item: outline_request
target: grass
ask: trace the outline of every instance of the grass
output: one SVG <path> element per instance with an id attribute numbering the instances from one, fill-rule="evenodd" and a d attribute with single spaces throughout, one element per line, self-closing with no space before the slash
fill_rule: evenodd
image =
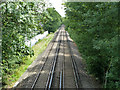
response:
<path id="1" fill-rule="evenodd" d="M 29 56 L 26 57 L 25 60 L 24 64 L 23 64 L 14 70 L 14 73 L 11 75 L 7 75 L 8 81 L 8 85 L 5 86 L 5 88 L 9 88 L 13 87 L 13 86 L 15 83 L 26 70 L 28 67 L 38 56 L 40 54 L 45 50 L 47 46 L 54 36 L 54 33 L 49 34 L 46 38 L 45 38 L 41 40 L 38 41 L 32 48 L 34 51 L 34 56 L 31 57 Z"/>

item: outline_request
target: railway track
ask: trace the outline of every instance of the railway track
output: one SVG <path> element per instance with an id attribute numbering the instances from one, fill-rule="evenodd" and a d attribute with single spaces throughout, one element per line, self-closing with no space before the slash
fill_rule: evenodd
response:
<path id="1" fill-rule="evenodd" d="M 53 42 L 50 47 L 50 49 L 46 58 L 44 59 L 46 59 L 43 64 L 41 68 L 40 69 L 39 73 L 37 75 L 36 79 L 35 79 L 33 84 L 32 85 L 31 90 L 33 90 L 34 89 L 37 82 L 39 78 L 44 67 L 48 59 L 48 57 L 50 53 L 51 52 L 54 45 L 54 42 L 58 41 L 55 39 L 59 39 L 58 38 L 60 32 L 60 28 L 56 35 L 52 42 Z M 57 47 L 56 53 L 55 51 L 56 55 L 54 59 L 58 58 L 57 57 L 57 54 L 59 49 Z M 49 74 L 51 75 L 51 70 Z M 56 61 L 55 59 L 54 61 Z M 47 82 L 49 82 L 48 80 Z M 53 61 L 53 63 L 54 63 L 54 62 Z M 53 71 L 52 70 L 52 72 L 53 72 Z"/>
<path id="2" fill-rule="evenodd" d="M 77 65 L 74 58 L 73 53 L 71 49 L 70 43 L 69 34 L 68 35 L 67 31 L 65 31 L 66 33 L 67 40 L 70 52 L 72 64 L 74 75 L 75 82 L 76 86 L 76 88 L 78 88 L 82 87 L 82 85 L 80 81 L 80 76 L 78 70 Z"/>
<path id="3" fill-rule="evenodd" d="M 40 66 L 39 71 L 30 86 L 31 90 L 34 90 L 36 88 L 43 88 L 47 89 L 54 88 L 59 88 L 61 90 L 65 88 L 81 88 L 82 86 L 80 82 L 80 79 L 78 69 L 75 61 L 74 58 L 71 48 L 70 44 L 69 35 L 64 29 L 64 28 L 63 24 L 59 29 L 54 38 L 52 42 L 52 43 L 49 44 L 49 49 L 46 53 L 42 59 L 43 63 L 41 67 Z"/>

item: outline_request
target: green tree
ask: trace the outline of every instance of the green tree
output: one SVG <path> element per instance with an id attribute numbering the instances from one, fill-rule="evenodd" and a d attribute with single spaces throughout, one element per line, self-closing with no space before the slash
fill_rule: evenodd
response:
<path id="1" fill-rule="evenodd" d="M 104 87 L 115 88 L 116 88 L 120 87 L 120 69 L 119 71 L 120 66 L 119 59 L 118 46 L 119 40 L 118 42 L 118 37 L 120 34 L 119 32 L 118 34 L 118 29 L 120 28 L 118 22 L 119 22 L 118 15 L 118 3 L 112 2 L 103 2 L 99 3 L 93 2 L 95 3 L 81 2 L 67 2 L 66 4 L 65 2 L 66 10 L 66 18 L 65 22 L 66 28 L 70 34 L 70 35 L 76 43 L 83 57 L 86 61 L 89 72 L 93 74 L 94 76 L 98 77 L 100 81 L 104 84 Z"/>
<path id="2" fill-rule="evenodd" d="M 6 85 L 8 81 L 7 82 L 8 77 L 6 77 L 12 73 L 14 73 L 14 69 L 18 67 L 23 63 L 24 63 L 25 57 L 29 55 L 31 56 L 34 55 L 34 52 L 31 47 L 27 47 L 25 44 L 25 38 L 29 39 L 36 35 L 38 32 L 42 33 L 43 31 L 42 27 L 39 25 L 40 21 L 42 15 L 38 7 L 39 6 L 44 6 L 44 2 L 43 4 L 39 3 L 31 2 L 4 2 L 0 3 L 0 9 L 2 20 L 2 39 L 2 62 L 3 70 L 2 68 L 3 80 L 3 85 Z"/>
<path id="3" fill-rule="evenodd" d="M 60 26 L 62 21 L 61 22 L 62 18 L 61 20 L 61 15 L 54 9 L 56 8 L 48 8 L 46 11 L 46 13 L 44 13 L 45 20 L 44 24 L 44 28 L 43 26 L 44 30 L 48 30 L 49 34 L 51 32 L 55 32 L 59 26 Z"/>

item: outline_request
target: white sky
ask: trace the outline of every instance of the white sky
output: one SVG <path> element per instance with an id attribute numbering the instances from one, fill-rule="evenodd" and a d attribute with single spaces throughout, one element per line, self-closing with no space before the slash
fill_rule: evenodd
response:
<path id="1" fill-rule="evenodd" d="M 62 17 L 65 17 L 65 13 L 64 6 L 63 4 L 62 6 L 63 0 L 46 0 L 52 4 L 52 5 L 56 10 Z"/>

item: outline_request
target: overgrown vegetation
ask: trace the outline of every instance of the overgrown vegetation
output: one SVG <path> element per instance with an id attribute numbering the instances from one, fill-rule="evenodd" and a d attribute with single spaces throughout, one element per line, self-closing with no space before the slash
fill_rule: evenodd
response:
<path id="1" fill-rule="evenodd" d="M 120 45 L 118 37 L 120 36 L 120 33 L 117 31 L 120 30 L 119 24 L 118 11 L 119 3 L 111 2 L 96 2 L 92 3 L 84 2 L 67 2 L 66 4 L 65 2 L 66 10 L 66 18 L 64 19 L 64 23 L 66 26 L 66 31 L 67 29 L 69 33 L 72 38 L 76 43 L 83 57 L 86 61 L 89 72 L 90 73 L 97 77 L 102 82 L 104 87 L 107 88 L 120 88 L 120 56 L 119 47 Z"/>
<path id="2" fill-rule="evenodd" d="M 48 8 L 46 13 L 43 14 L 47 17 L 46 18 L 45 20 L 46 20 L 44 24 L 44 28 L 43 26 L 44 30 L 48 30 L 49 34 L 51 32 L 55 32 L 57 28 L 61 25 L 62 19 L 60 15 L 55 9 L 56 8 Z"/>
<path id="3" fill-rule="evenodd" d="M 45 4 L 42 0 L 39 2 L 1 2 L 0 5 L 0 9 L 2 20 L 2 64 L 2 82 L 3 86 L 6 85 L 10 84 L 9 82 L 15 81 L 9 78 L 15 73 L 14 70 L 15 69 L 19 68 L 22 64 L 25 64 L 26 60 L 26 59 L 29 55 L 31 57 L 35 55 L 34 51 L 31 47 L 27 47 L 25 44 L 25 41 L 26 39 L 29 40 L 36 35 L 43 32 L 48 29 L 47 27 L 44 31 L 43 27 L 50 24 L 52 22 L 48 22 L 46 25 L 45 23 L 50 20 L 49 19 L 45 18 L 51 16 L 48 14 L 55 13 L 57 12 L 54 10 L 48 12 L 45 8 Z M 50 28 L 49 31 L 52 31 L 53 28 Z M 47 14 L 45 17 L 44 14 L 47 13 Z M 59 27 L 57 26 L 55 25 L 55 27 Z M 57 15 L 56 13 L 54 16 Z M 59 17 L 56 18 L 60 18 L 60 15 Z M 51 26 L 54 27 L 54 25 Z M 13 75 L 12 78 L 14 77 Z M 54 30 L 55 32 L 55 29 Z"/>
<path id="4" fill-rule="evenodd" d="M 12 69 L 14 73 L 11 73 L 11 75 L 8 74 L 7 76 L 10 78 L 4 79 L 7 81 L 5 81 L 7 84 L 8 85 L 4 87 L 12 87 L 14 84 L 19 78 L 26 70 L 31 63 L 36 59 L 38 55 L 42 53 L 46 48 L 47 46 L 54 36 L 54 33 L 52 33 L 50 34 L 45 38 L 36 43 L 32 48 L 34 51 L 34 56 L 30 57 L 31 56 L 27 56 L 24 60 L 24 64 L 22 64 L 18 67 L 14 69 Z"/>

